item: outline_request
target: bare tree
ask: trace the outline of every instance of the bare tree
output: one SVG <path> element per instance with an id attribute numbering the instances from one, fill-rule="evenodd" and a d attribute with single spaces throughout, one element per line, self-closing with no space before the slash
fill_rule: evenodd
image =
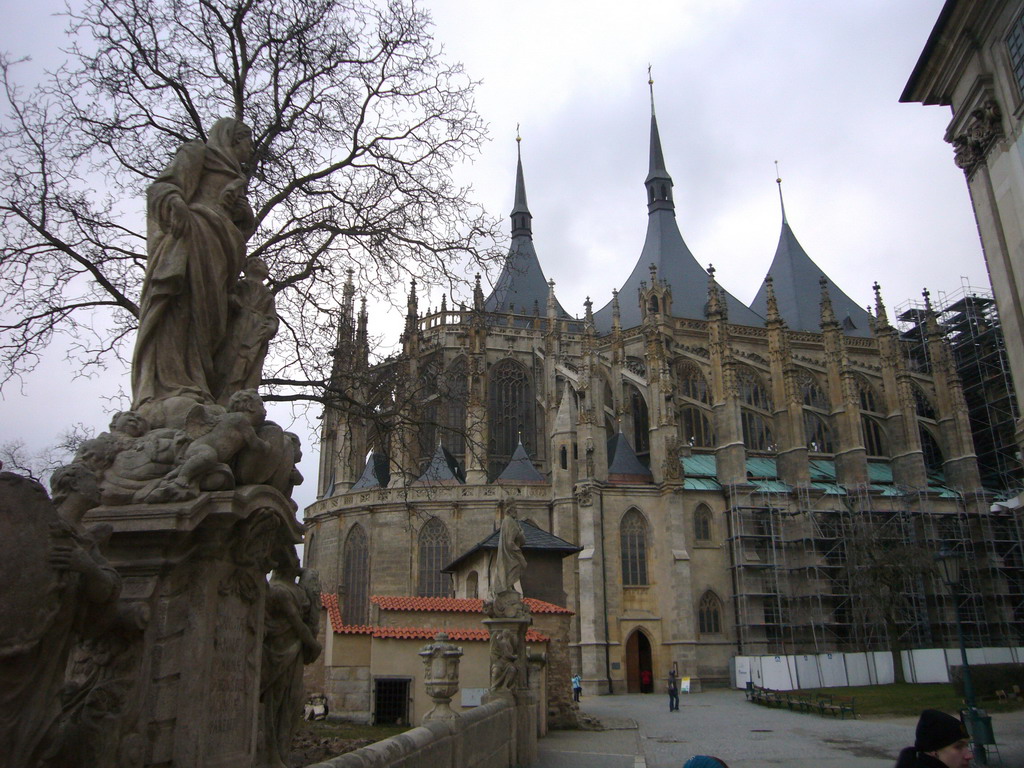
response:
<path id="1" fill-rule="evenodd" d="M 455 285 L 466 262 L 486 263 L 497 256 L 495 222 L 470 201 L 469 190 L 451 182 L 451 169 L 475 153 L 487 136 L 472 101 L 474 85 L 458 64 L 448 64 L 432 38 L 430 18 L 411 0 L 393 0 L 381 6 L 362 0 L 88 0 L 68 9 L 69 61 L 40 85 L 26 91 L 15 82 L 16 61 L 0 56 L 0 81 L 7 106 L 0 137 L 0 286 L 5 298 L 0 323 L 0 385 L 31 370 L 57 334 L 68 337 L 72 355 L 85 369 L 124 355 L 138 316 L 137 298 L 146 263 L 142 192 L 182 143 L 200 137 L 217 117 L 237 117 L 254 128 L 255 159 L 248 173 L 258 230 L 249 247 L 269 264 L 281 326 L 266 367 L 271 399 L 315 398 L 330 374 L 336 308 L 346 268 L 354 268 L 358 282 L 387 298 L 396 283 L 411 275 Z"/>
<path id="2" fill-rule="evenodd" d="M 846 541 L 847 555 L 847 569 L 851 592 L 859 597 L 859 608 L 868 620 L 874 622 L 883 628 L 887 645 L 892 655 L 895 683 L 905 682 L 900 654 L 906 647 L 904 636 L 907 626 L 907 618 L 915 609 L 912 596 L 920 591 L 920 580 L 934 571 L 934 560 L 931 551 L 920 544 L 904 537 L 888 517 L 863 511 L 855 512 L 848 507 L 851 523 Z"/>
<path id="3" fill-rule="evenodd" d="M 35 452 L 30 452 L 23 440 L 17 439 L 0 444 L 0 466 L 4 470 L 24 475 L 45 484 L 49 483 L 49 477 L 58 467 L 69 462 L 83 442 L 94 437 L 94 431 L 83 424 L 76 423 L 60 434 L 55 442 Z"/>

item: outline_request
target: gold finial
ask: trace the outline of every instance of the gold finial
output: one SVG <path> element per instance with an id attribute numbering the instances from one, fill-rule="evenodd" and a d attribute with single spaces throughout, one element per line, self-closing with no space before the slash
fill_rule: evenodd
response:
<path id="1" fill-rule="evenodd" d="M 653 92 L 653 84 L 652 65 L 648 64 L 648 71 L 649 79 L 648 81 L 650 92 L 651 112 L 653 117 L 655 113 L 654 99 Z"/>
<path id="2" fill-rule="evenodd" d="M 517 122 L 516 133 L 516 139 L 517 143 L 521 142 L 520 128 L 520 124 L 518 123 Z"/>
<path id="3" fill-rule="evenodd" d="M 779 164 L 777 160 L 774 161 L 776 172 L 776 176 L 777 174 L 776 182 L 781 186 L 782 181 L 779 170 Z"/>

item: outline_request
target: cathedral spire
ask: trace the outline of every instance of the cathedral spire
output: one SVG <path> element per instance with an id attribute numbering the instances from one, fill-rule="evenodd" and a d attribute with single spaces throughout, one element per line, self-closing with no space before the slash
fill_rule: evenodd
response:
<path id="1" fill-rule="evenodd" d="M 649 158 L 649 172 L 645 182 L 648 195 L 648 210 L 650 214 L 660 210 L 667 210 L 674 211 L 674 203 L 672 195 L 673 182 L 666 168 L 654 106 L 653 87 L 653 79 L 649 79 L 649 86 L 651 90 L 651 120 Z"/>
<path id="2" fill-rule="evenodd" d="M 527 237 L 532 238 L 532 216 L 528 208 L 521 154 L 521 138 L 517 124 L 517 168 L 514 205 L 511 213 L 512 237 Z"/>
<path id="3" fill-rule="evenodd" d="M 778 167 L 778 162 L 776 159 L 775 163 L 777 179 L 776 180 L 778 187 L 780 203 L 782 218 L 783 225 L 788 225 L 786 214 L 782 189 L 782 181 Z"/>

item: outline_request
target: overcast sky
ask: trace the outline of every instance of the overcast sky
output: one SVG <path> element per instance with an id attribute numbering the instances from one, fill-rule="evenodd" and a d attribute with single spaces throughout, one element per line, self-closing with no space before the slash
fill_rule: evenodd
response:
<path id="1" fill-rule="evenodd" d="M 805 250 L 846 293 L 863 305 L 871 302 L 871 282 L 880 281 L 889 308 L 919 297 L 924 286 L 935 294 L 959 290 L 964 279 L 987 289 L 988 282 L 964 178 L 943 138 L 949 109 L 897 102 L 942 5 L 942 1 L 840 0 L 649 0 L 643 3 L 564 0 L 432 0 L 436 37 L 481 82 L 476 106 L 490 125 L 492 140 L 479 159 L 458 171 L 489 210 L 506 218 L 512 206 L 517 124 L 521 126 L 524 170 L 538 256 L 566 311 L 579 315 L 588 294 L 600 309 L 630 273 L 643 246 L 650 105 L 647 66 L 653 66 L 654 93 L 666 164 L 674 180 L 677 217 L 684 238 L 701 265 L 715 264 L 718 282 L 744 302 L 752 299 L 774 255 L 781 223 L 774 161 L 779 161 L 788 220 Z M 103 381 L 52 386 L 69 380 L 75 371 L 56 354 L 23 387 L 4 392 L 0 407 L 0 442 L 19 437 L 38 447 L 52 441 L 63 428 L 76 420 L 103 430 L 112 406 L 97 398 L 126 384 L 123 371 L 110 371 Z M 62 21 L 48 17 L 54 0 L 16 1 L 0 31 L 0 49 L 47 59 L 62 45 Z M 316 449 L 306 438 L 305 483 L 295 494 L 301 509 L 315 498 Z M 371 333 L 387 328 L 392 343 L 399 331 L 371 310 Z M 272 417 L 288 425 L 289 412 L 276 408 Z M 440 294 L 434 293 L 419 306 L 439 304 Z"/>

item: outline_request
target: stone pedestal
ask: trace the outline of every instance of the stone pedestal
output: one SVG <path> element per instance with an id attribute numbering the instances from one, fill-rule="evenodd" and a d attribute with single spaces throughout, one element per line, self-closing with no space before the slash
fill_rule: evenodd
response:
<path id="1" fill-rule="evenodd" d="M 123 578 L 122 609 L 140 617 L 138 637 L 112 663 L 134 681 L 115 722 L 109 724 L 123 753 L 110 765 L 124 764 L 189 768 L 252 768 L 256 753 L 260 667 L 268 573 L 287 550 L 301 541 L 301 529 L 289 500 L 269 486 L 248 486 L 237 490 L 204 494 L 188 502 L 95 508 L 86 516 L 86 525 L 109 527 L 110 537 L 102 551 Z"/>
<path id="2" fill-rule="evenodd" d="M 482 620 L 491 635 L 491 688 L 483 698 L 483 703 L 498 700 L 506 700 L 516 708 L 516 734 L 515 761 L 516 765 L 530 765 L 536 761 L 537 721 L 537 697 L 529 690 L 528 663 L 526 649 L 526 633 L 533 620 L 528 615 L 518 618 L 490 618 Z M 508 658 L 509 642 L 514 652 L 515 659 Z"/>

